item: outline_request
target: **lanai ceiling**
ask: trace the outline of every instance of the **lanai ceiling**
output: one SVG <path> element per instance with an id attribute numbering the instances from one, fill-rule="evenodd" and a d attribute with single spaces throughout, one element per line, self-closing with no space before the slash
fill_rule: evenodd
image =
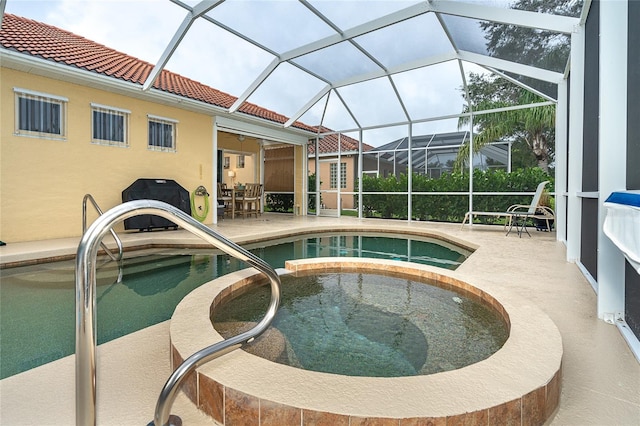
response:
<path id="1" fill-rule="evenodd" d="M 480 26 L 484 22 L 506 23 L 553 33 L 568 40 L 579 18 L 510 9 L 510 1 L 498 0 L 470 1 L 447 0 L 411 1 L 244 1 L 240 0 L 187 2 L 171 0 L 183 9 L 184 18 L 145 85 L 149 88 L 155 75 L 165 66 L 172 70 L 171 57 L 180 50 L 191 49 L 200 55 L 215 58 L 216 66 L 229 70 L 230 76 L 239 75 L 233 69 L 252 70 L 255 79 L 245 81 L 243 93 L 231 93 L 240 98 L 229 110 L 234 112 L 246 100 L 291 117 L 287 125 L 297 120 L 342 131 L 391 125 L 460 114 L 464 103 L 462 92 L 470 72 L 529 77 L 528 84 L 536 91 L 536 82 L 556 83 L 562 80 L 568 57 L 553 69 L 513 60 L 521 56 L 502 53 L 502 58 L 487 50 L 487 40 Z M 244 46 L 235 56 L 217 52 L 216 44 L 204 46 L 200 35 L 209 31 L 223 31 L 241 41 Z"/>

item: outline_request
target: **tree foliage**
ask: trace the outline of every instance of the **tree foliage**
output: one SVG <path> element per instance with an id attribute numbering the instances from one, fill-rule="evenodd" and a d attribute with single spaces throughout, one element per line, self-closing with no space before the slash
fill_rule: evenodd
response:
<path id="1" fill-rule="evenodd" d="M 492 22 L 482 22 L 480 25 L 485 34 L 487 42 L 486 48 L 489 55 L 503 59 L 558 72 L 564 72 L 570 52 L 570 35 L 550 31 Z M 556 0 L 516 0 L 510 8 L 520 10 L 565 16 L 579 16 L 582 9 L 582 1 Z M 555 84 L 547 83 L 521 76 L 515 75 L 513 77 L 555 98 L 557 92 Z"/>
<path id="2" fill-rule="evenodd" d="M 536 165 L 548 173 L 548 163 L 553 159 L 555 132 L 555 105 L 546 105 L 536 107 L 474 115 L 474 126 L 477 130 L 473 138 L 473 152 L 477 152 L 484 146 L 492 142 L 500 140 L 508 140 L 514 142 L 514 147 L 525 145 L 535 158 Z M 468 85 L 468 89 L 475 109 L 482 111 L 536 103 L 545 101 L 539 96 L 515 85 L 516 89 L 506 87 L 502 92 L 496 91 L 505 87 L 501 80 L 494 76 L 485 76 L 472 74 Z M 456 163 L 458 169 L 463 167 L 469 157 L 468 149 L 470 145 L 463 145 L 459 151 Z M 459 127 L 465 127 L 470 119 L 467 115 L 459 119 Z M 517 167 L 526 167 L 530 164 L 513 164 Z"/>
<path id="3" fill-rule="evenodd" d="M 474 124 L 479 131 L 474 137 L 473 151 L 477 152 L 488 143 L 500 140 L 508 140 L 514 143 L 514 167 L 525 167 L 536 165 L 546 171 L 554 158 L 555 138 L 555 106 L 541 106 L 535 108 L 480 115 L 474 115 Z M 569 35 L 543 30 L 493 22 L 483 22 L 479 24 L 485 33 L 487 53 L 495 57 L 558 72 L 564 72 L 570 51 L 570 39 Z M 543 98 L 503 78 L 472 73 L 467 84 L 469 100 L 473 111 L 489 110 L 544 101 Z M 579 16 L 583 1 L 533 0 L 517 0 L 510 6 L 514 9 L 567 16 Z M 518 75 L 510 75 L 515 79 L 548 95 L 555 97 L 558 92 L 555 84 L 545 82 Z M 457 167 L 463 167 L 469 155 L 467 145 L 459 153 L 456 163 Z M 467 124 L 470 118 L 464 117 L 459 122 L 459 127 Z M 469 112 L 470 108 L 466 106 L 463 112 Z"/>

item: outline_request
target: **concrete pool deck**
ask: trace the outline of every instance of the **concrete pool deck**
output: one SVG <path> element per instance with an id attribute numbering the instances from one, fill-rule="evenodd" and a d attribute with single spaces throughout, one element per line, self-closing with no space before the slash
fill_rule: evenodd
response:
<path id="1" fill-rule="evenodd" d="M 373 229 L 420 230 L 448 235 L 454 240 L 465 240 L 478 248 L 457 271 L 459 277 L 475 282 L 488 282 L 527 299 L 549 316 L 560 331 L 563 342 L 562 383 L 559 408 L 549 425 L 640 425 L 640 366 L 617 328 L 596 318 L 596 295 L 576 265 L 565 261 L 565 249 L 562 243 L 555 241 L 555 234 L 532 231 L 532 237 L 524 236 L 520 239 L 514 232 L 505 238 L 501 227 L 472 226 L 461 229 L 459 224 L 387 221 L 351 218 L 297 217 L 264 213 L 258 220 L 222 220 L 215 228 L 231 239 L 239 242 L 309 230 L 330 230 L 343 226 L 356 226 Z M 152 419 L 158 394 L 170 373 L 168 321 L 99 346 L 98 351 L 98 425 L 145 425 Z M 0 381 L 0 425 L 74 425 L 74 357 L 70 356 Z M 67 239 L 10 244 L 0 248 L 0 261 L 4 263 L 44 257 L 71 255 L 76 251 L 78 239 Z M 193 241 L 185 230 L 147 233 L 128 233 L 122 235 L 125 246 L 143 243 L 150 240 L 167 242 Z M 184 425 L 216 425 L 212 420 L 195 409 L 184 395 L 180 395 L 171 412 L 182 418 Z"/>

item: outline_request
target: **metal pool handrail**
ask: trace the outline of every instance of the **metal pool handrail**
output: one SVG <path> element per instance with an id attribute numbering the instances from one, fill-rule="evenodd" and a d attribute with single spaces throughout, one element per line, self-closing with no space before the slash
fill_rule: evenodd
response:
<path id="1" fill-rule="evenodd" d="M 144 214 L 153 214 L 170 220 L 230 255 L 242 260 L 267 276 L 271 284 L 271 300 L 265 317 L 251 330 L 203 349 L 190 356 L 172 374 L 164 386 L 159 397 L 154 418 L 155 426 L 163 426 L 168 422 L 170 410 L 181 383 L 188 373 L 197 367 L 252 340 L 266 330 L 276 313 L 280 299 L 280 280 L 277 273 L 269 264 L 191 217 L 175 207 L 160 201 L 150 200 L 138 200 L 124 203 L 109 210 L 96 219 L 83 235 L 78 247 L 76 261 L 76 426 L 96 425 L 96 328 L 95 324 L 96 312 L 96 259 L 98 248 L 103 238 L 115 223 L 133 216 Z"/>
<path id="2" fill-rule="evenodd" d="M 82 231 L 84 235 L 87 225 L 87 201 L 90 201 L 93 206 L 100 216 L 103 212 L 91 194 L 86 194 L 83 198 L 82 209 Z M 123 256 L 123 246 L 121 240 L 113 229 L 109 229 L 111 234 L 116 243 L 118 250 L 118 256 L 114 256 L 110 249 L 102 242 L 100 243 L 106 253 L 112 260 L 117 261 L 121 260 Z"/>

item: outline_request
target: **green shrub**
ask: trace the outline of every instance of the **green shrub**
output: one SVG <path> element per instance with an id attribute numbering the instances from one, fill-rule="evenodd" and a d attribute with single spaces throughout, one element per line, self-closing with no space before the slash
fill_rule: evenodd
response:
<path id="1" fill-rule="evenodd" d="M 267 194 L 265 202 L 265 210 L 275 212 L 288 213 L 293 212 L 294 196 L 293 194 Z"/>
<path id="2" fill-rule="evenodd" d="M 469 173 L 444 173 L 440 178 L 434 179 L 424 175 L 414 174 L 412 178 L 412 207 L 413 219 L 452 222 L 461 222 L 469 208 L 469 198 L 467 194 L 455 195 L 429 195 L 435 192 L 467 192 L 469 188 Z M 384 194 L 366 194 L 366 192 L 407 192 L 408 176 L 402 173 L 398 178 L 394 176 L 384 177 L 373 177 L 366 175 L 362 176 L 363 193 L 363 216 L 368 217 L 407 219 L 407 196 L 403 194 L 394 195 Z M 547 190 L 552 193 L 554 187 L 553 178 L 539 168 L 527 168 L 508 173 L 503 170 L 492 170 L 486 171 L 474 170 L 473 181 L 474 192 L 534 192 L 541 181 L 548 180 Z M 520 196 L 508 195 L 477 195 L 473 197 L 474 211 L 504 211 L 513 204 L 531 204 L 531 195 Z M 476 218 L 477 223 L 495 223 L 500 218 L 481 216 Z M 425 194 L 415 194 L 416 191 Z"/>
<path id="3" fill-rule="evenodd" d="M 308 191 L 310 192 L 314 192 L 316 188 L 316 173 L 308 175 Z M 315 211 L 316 207 L 316 194 L 314 193 L 312 194 L 308 194 L 308 210 L 311 211 Z M 323 201 L 321 197 L 320 202 Z"/>
<path id="4" fill-rule="evenodd" d="M 265 210 L 267 211 L 285 213 L 292 213 L 294 204 L 294 194 L 267 194 L 265 201 Z M 315 190 L 316 184 L 316 175 L 311 173 L 308 177 L 308 188 L 311 190 Z M 308 208 L 311 212 L 315 210 L 315 194 L 308 194 Z"/>

